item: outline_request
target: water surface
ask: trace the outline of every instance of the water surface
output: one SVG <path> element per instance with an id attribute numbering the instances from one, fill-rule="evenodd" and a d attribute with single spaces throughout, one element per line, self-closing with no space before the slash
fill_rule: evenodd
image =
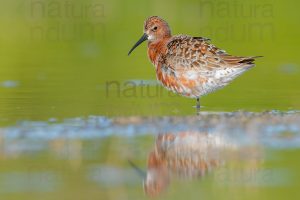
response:
<path id="1" fill-rule="evenodd" d="M 191 0 L 183 1 L 132 1 L 110 0 L 96 1 L 92 0 L 56 1 L 52 0 L 34 1 L 15 0 L 2 2 L 0 8 L 0 125 L 0 198 L 8 200 L 33 199 L 146 199 L 150 196 L 165 199 L 282 199 L 299 197 L 299 143 L 300 78 L 299 41 L 300 29 L 298 8 L 300 3 L 293 1 L 260 1 L 256 0 L 216 1 Z M 143 21 L 150 15 L 158 15 L 168 21 L 174 34 L 185 34 L 210 38 L 215 45 L 234 55 L 249 56 L 265 56 L 257 60 L 257 65 L 224 88 L 201 99 L 202 111 L 199 117 L 195 117 L 195 100 L 181 97 L 166 91 L 156 80 L 155 71 L 146 55 L 146 44 L 141 45 L 128 57 L 127 52 L 142 34 Z"/>
<path id="2" fill-rule="evenodd" d="M 299 170 L 300 164 L 298 158 L 300 143 L 300 128 L 299 123 L 300 117 L 297 112 L 274 112 L 261 113 L 237 112 L 219 113 L 203 113 L 199 116 L 187 117 L 125 117 L 109 118 L 98 116 L 90 116 L 86 118 L 77 118 L 67 119 L 59 122 L 27 121 L 20 122 L 16 125 L 0 129 L 0 142 L 1 146 L 0 155 L 1 162 L 0 171 L 0 194 L 8 199 L 38 199 L 42 197 L 46 199 L 80 199 L 84 198 L 95 199 L 146 199 L 150 196 L 165 199 L 179 199 L 186 198 L 197 199 L 201 197 L 209 199 L 238 199 L 242 196 L 246 199 L 280 199 L 285 197 L 296 198 L 299 194 Z"/>

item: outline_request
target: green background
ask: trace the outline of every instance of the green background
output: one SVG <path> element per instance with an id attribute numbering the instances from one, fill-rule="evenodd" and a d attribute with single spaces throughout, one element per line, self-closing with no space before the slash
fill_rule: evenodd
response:
<path id="1" fill-rule="evenodd" d="M 50 118 L 61 118 L 78 116 L 97 115 L 113 116 L 120 115 L 187 115 L 194 114 L 194 100 L 169 94 L 164 88 L 159 96 L 155 92 L 161 87 L 155 84 L 155 71 L 147 57 L 145 43 L 136 49 L 130 57 L 126 56 L 129 50 L 142 34 L 144 20 L 150 15 L 159 15 L 169 23 L 173 34 L 186 34 L 194 36 L 203 36 L 212 39 L 212 43 L 234 55 L 264 55 L 257 62 L 257 66 L 244 74 L 225 88 L 202 98 L 204 110 L 224 111 L 240 110 L 259 111 L 275 109 L 284 110 L 299 109 L 300 103 L 299 85 L 300 81 L 299 58 L 298 54 L 300 27 L 298 7 L 300 2 L 294 1 L 153 1 L 54 1 L 16 0 L 2 2 L 0 9 L 0 23 L 2 30 L 0 34 L 0 84 L 0 119 L 2 124 L 9 124 L 21 119 L 44 120 Z M 154 96 L 145 96 L 140 92 L 124 94 L 124 90 L 132 88 L 132 84 L 125 84 L 135 79 L 135 89 L 139 89 L 140 80 L 145 80 L 151 83 L 150 90 Z M 107 83 L 117 80 L 118 86 L 107 87 Z M 3 86 L 8 81 L 13 81 L 14 87 Z"/>
<path id="2" fill-rule="evenodd" d="M 228 1 L 180 0 L 169 1 L 111 0 L 61 0 L 7 0 L 0 3 L 0 126 L 9 126 L 25 120 L 44 121 L 40 123 L 25 125 L 24 131 L 43 130 L 42 135 L 47 135 L 48 124 L 69 118 L 76 118 L 74 127 L 68 127 L 63 123 L 59 127 L 63 135 L 65 129 L 77 127 L 76 117 L 85 117 L 93 115 L 102 115 L 107 117 L 136 115 L 140 116 L 195 115 L 195 100 L 182 97 L 169 93 L 156 83 L 155 71 L 146 55 L 146 44 L 142 44 L 128 58 L 127 53 L 142 34 L 144 20 L 149 16 L 157 15 L 168 21 L 173 34 L 185 34 L 210 38 L 215 45 L 234 55 L 252 56 L 259 55 L 265 56 L 257 60 L 257 66 L 244 74 L 223 89 L 202 98 L 203 111 L 234 111 L 238 110 L 255 111 L 276 110 L 287 111 L 300 109 L 300 68 L 299 49 L 300 22 L 299 1 L 243 0 Z M 86 140 L 78 138 L 68 139 L 58 138 L 47 141 L 33 137 L 29 139 L 10 139 L 8 134 L 20 131 L 17 127 L 0 128 L 0 199 L 135 199 L 148 198 L 144 195 L 140 180 L 112 186 L 98 184 L 87 178 L 95 165 L 107 166 L 125 173 L 129 169 L 128 156 L 132 156 L 138 165 L 145 168 L 148 154 L 153 148 L 155 140 L 152 131 L 148 135 L 131 137 L 111 136 L 98 140 L 94 139 Z M 274 179 L 267 180 L 266 185 L 230 185 L 219 183 L 211 176 L 204 177 L 204 181 L 195 180 L 188 182 L 175 181 L 170 188 L 170 192 L 161 199 L 203 198 L 208 199 L 281 199 L 299 196 L 299 150 L 274 148 L 263 151 L 266 157 L 261 169 L 274 169 Z M 288 182 L 281 181 L 281 176 L 288 176 Z M 290 132 L 286 132 L 287 138 L 279 138 L 289 140 Z M 243 170 L 247 165 L 242 163 L 239 167 Z"/>

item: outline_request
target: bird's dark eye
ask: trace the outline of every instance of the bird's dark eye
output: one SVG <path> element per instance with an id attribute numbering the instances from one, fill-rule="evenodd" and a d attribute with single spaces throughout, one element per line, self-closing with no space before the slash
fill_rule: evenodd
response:
<path id="1" fill-rule="evenodd" d="M 153 31 L 156 31 L 157 29 L 156 25 L 153 29 Z"/>

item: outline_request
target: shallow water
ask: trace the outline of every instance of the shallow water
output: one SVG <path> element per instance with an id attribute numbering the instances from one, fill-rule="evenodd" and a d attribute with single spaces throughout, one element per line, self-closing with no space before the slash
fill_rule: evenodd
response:
<path id="1" fill-rule="evenodd" d="M 278 112 L 274 111 L 262 113 L 238 112 L 227 112 L 221 113 L 203 112 L 199 116 L 187 117 L 121 117 L 109 118 L 98 116 L 90 116 L 86 118 L 74 118 L 61 121 L 23 121 L 15 125 L 0 129 L 0 162 L 0 194 L 7 199 L 55 199 L 61 198 L 68 199 L 146 199 L 154 196 L 164 199 L 201 198 L 212 199 L 240 199 L 241 195 L 245 199 L 281 199 L 288 196 L 294 200 L 299 194 L 299 174 L 300 120 L 299 112 Z"/>
<path id="2" fill-rule="evenodd" d="M 149 199 L 148 195 L 164 199 L 285 199 L 299 199 L 299 167 L 300 77 L 299 40 L 300 30 L 298 9 L 300 2 L 295 1 L 235 0 L 214 1 L 204 0 L 141 1 L 103 0 L 99 1 L 89 0 L 64 1 L 46 0 L 17 0 L 1 2 L 0 10 L 0 44 L 0 199 L 11 200 L 28 199 Z M 221 90 L 201 98 L 201 116 L 195 116 L 195 100 L 181 97 L 168 92 L 156 82 L 155 71 L 146 55 L 146 44 L 142 44 L 128 57 L 127 52 L 141 35 L 144 18 L 152 15 L 159 15 L 168 21 L 174 34 L 185 34 L 210 38 L 215 45 L 234 55 L 249 56 L 262 55 L 254 67 Z"/>

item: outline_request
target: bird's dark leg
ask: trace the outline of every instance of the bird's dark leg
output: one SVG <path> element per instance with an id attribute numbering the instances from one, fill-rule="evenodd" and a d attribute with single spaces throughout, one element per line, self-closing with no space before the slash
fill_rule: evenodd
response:
<path id="1" fill-rule="evenodd" d="M 196 108 L 197 110 L 197 114 L 199 114 L 200 110 L 200 98 L 198 96 L 197 101 Z"/>

